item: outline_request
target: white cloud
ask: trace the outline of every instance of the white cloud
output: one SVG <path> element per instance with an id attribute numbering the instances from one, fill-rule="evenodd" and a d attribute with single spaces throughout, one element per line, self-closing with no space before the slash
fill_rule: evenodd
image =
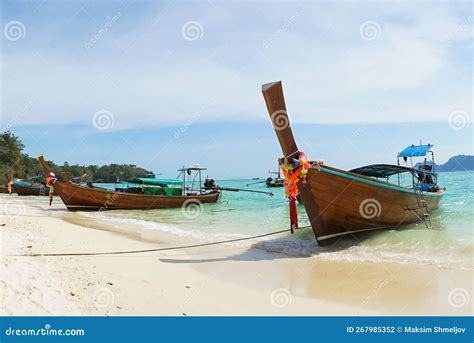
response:
<path id="1" fill-rule="evenodd" d="M 90 35 L 76 35 L 64 42 L 64 36 L 56 36 L 45 27 L 34 30 L 29 26 L 29 36 L 37 38 L 47 36 L 55 43 L 42 46 L 25 41 L 9 45 L 3 53 L 2 100 L 1 115 L 3 123 L 7 122 L 30 101 L 34 100 L 29 114 L 21 118 L 19 124 L 62 123 L 73 121 L 91 122 L 94 112 L 105 109 L 115 115 L 115 129 L 145 125 L 182 125 L 199 112 L 199 120 L 263 120 L 266 116 L 260 91 L 260 84 L 278 79 L 284 80 L 289 109 L 294 121 L 333 123 L 348 122 L 445 120 L 452 110 L 460 109 L 472 113 L 470 50 L 462 44 L 473 34 L 462 25 L 469 17 L 442 4 L 438 6 L 373 4 L 329 3 L 276 4 L 270 7 L 265 4 L 187 4 L 170 5 L 150 16 L 124 10 L 119 20 L 90 49 L 85 49 L 84 44 L 90 41 Z M 191 20 L 199 21 L 204 29 L 202 38 L 187 42 L 181 35 L 182 24 Z M 360 38 L 360 24 L 369 20 L 379 23 L 382 31 L 379 38 L 369 41 Z M 104 25 L 102 16 L 89 31 L 95 32 Z M 455 74 L 460 67 L 470 70 L 470 76 Z M 54 31 L 61 31 L 59 23 L 55 23 Z"/>

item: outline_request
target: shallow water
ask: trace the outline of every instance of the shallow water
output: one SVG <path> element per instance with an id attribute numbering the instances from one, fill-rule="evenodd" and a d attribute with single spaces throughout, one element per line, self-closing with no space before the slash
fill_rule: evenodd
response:
<path id="1" fill-rule="evenodd" d="M 474 269 L 473 213 L 474 205 L 474 172 L 452 172 L 440 173 L 439 184 L 447 189 L 440 208 L 432 217 L 433 229 L 427 229 L 423 223 L 412 225 L 396 230 L 384 230 L 360 234 L 355 237 L 345 236 L 327 247 L 318 247 L 310 229 L 302 230 L 294 235 L 289 234 L 270 237 L 265 240 L 244 242 L 240 244 L 290 256 L 318 256 L 318 258 L 353 261 L 391 262 L 424 265 L 434 265 L 447 268 Z M 204 241 L 208 241 L 261 234 L 289 228 L 288 207 L 282 188 L 267 189 L 263 183 L 246 187 L 246 183 L 257 182 L 254 180 L 231 180 L 218 182 L 220 186 L 270 191 L 274 192 L 274 197 L 258 194 L 239 192 L 224 192 L 220 204 L 206 204 L 195 212 L 184 212 L 180 209 L 140 211 L 111 211 L 98 214 L 101 218 L 126 225 L 128 223 L 138 224 L 147 230 L 157 230 Z M 308 225 L 308 221 L 303 206 L 298 206 L 300 226 Z"/>

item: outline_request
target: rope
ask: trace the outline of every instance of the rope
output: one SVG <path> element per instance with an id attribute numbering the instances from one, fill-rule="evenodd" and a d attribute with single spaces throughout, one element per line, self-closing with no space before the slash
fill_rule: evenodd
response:
<path id="1" fill-rule="evenodd" d="M 102 252 L 95 252 L 73 253 L 53 253 L 37 254 L 15 255 L 11 255 L 9 256 L 22 257 L 47 257 L 70 256 L 90 256 L 113 255 L 131 254 L 164 251 L 176 250 L 201 247 L 221 244 L 254 239 L 261 238 L 273 235 L 292 231 L 289 229 L 285 229 L 287 230 L 282 230 L 259 235 L 227 240 L 212 242 L 190 245 L 170 247 L 164 248 L 160 248 L 137 250 L 122 251 Z M 311 226 L 307 226 L 305 227 L 299 228 L 301 229 L 307 228 Z"/>

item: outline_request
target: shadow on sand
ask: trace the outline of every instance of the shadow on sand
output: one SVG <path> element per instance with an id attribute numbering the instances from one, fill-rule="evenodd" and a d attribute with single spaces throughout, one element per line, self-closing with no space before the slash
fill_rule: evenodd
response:
<path id="1" fill-rule="evenodd" d="M 323 245 L 318 245 L 310 229 L 292 234 L 287 234 L 281 237 L 258 242 L 248 247 L 243 251 L 229 256 L 212 258 L 198 258 L 176 259 L 166 258 L 159 260 L 166 263 L 206 263 L 228 261 L 253 261 L 272 260 L 292 258 L 304 258 L 321 254 L 341 251 L 360 244 L 368 235 L 367 233 L 362 234 L 342 236 L 327 242 Z"/>

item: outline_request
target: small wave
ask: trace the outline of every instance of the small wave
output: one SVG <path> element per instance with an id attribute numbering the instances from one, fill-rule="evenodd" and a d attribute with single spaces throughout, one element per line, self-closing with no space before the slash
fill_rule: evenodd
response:
<path id="1" fill-rule="evenodd" d="M 140 234 L 141 238 L 149 240 L 156 240 L 160 237 L 152 233 L 159 232 L 200 241 L 211 241 L 231 239 L 242 238 L 246 235 L 233 234 L 231 233 L 224 233 L 210 234 L 204 231 L 195 229 L 185 229 L 171 224 L 141 219 L 109 216 L 102 213 L 100 214 L 93 214 L 83 213 L 84 216 L 105 222 L 119 224 L 113 227 L 118 231 L 126 233 L 134 232 Z"/>
<path id="2" fill-rule="evenodd" d="M 353 247 L 343 251 L 318 254 L 318 257 L 326 260 L 356 262 L 371 262 L 394 263 L 410 265 L 429 266 L 436 266 L 442 268 L 449 268 L 465 270 L 474 270 L 473 266 L 467 265 L 465 260 L 459 257 L 440 255 L 430 255 L 412 252 L 402 252 L 384 251 L 380 249 L 374 250 L 370 247 Z"/>
<path id="3" fill-rule="evenodd" d="M 318 246 L 309 229 L 306 233 L 298 232 L 294 235 L 290 235 L 276 239 L 272 239 L 257 243 L 254 247 L 271 253 L 275 253 L 293 257 L 313 257 L 331 261 L 364 262 L 394 263 L 411 265 L 430 266 L 466 270 L 474 270 L 472 258 L 474 247 L 473 239 L 452 239 L 436 240 L 428 236 L 424 240 L 415 238 L 423 232 L 414 230 L 403 232 L 393 231 L 375 234 L 371 237 L 359 241 L 348 236 L 329 246 Z M 416 236 L 410 239 L 402 238 L 407 235 Z"/>
<path id="4" fill-rule="evenodd" d="M 432 266 L 469 270 L 474 270 L 472 259 L 474 244 L 472 239 L 450 239 L 441 232 L 412 229 L 413 230 L 394 230 L 369 234 L 361 240 L 346 236 L 330 246 L 318 246 L 311 230 L 298 230 L 293 234 L 286 234 L 236 242 L 225 243 L 235 247 L 259 249 L 272 254 L 279 254 L 290 257 L 311 257 L 334 261 L 395 263 L 411 265 Z M 212 242 L 249 237 L 254 234 L 239 234 L 228 232 L 205 231 L 201 229 L 182 227 L 173 224 L 134 218 L 129 218 L 101 213 L 92 215 L 85 213 L 85 216 L 92 217 L 96 220 L 118 224 L 114 229 L 124 232 L 136 232 L 143 240 L 160 240 L 159 232 L 196 240 L 200 242 Z"/>

